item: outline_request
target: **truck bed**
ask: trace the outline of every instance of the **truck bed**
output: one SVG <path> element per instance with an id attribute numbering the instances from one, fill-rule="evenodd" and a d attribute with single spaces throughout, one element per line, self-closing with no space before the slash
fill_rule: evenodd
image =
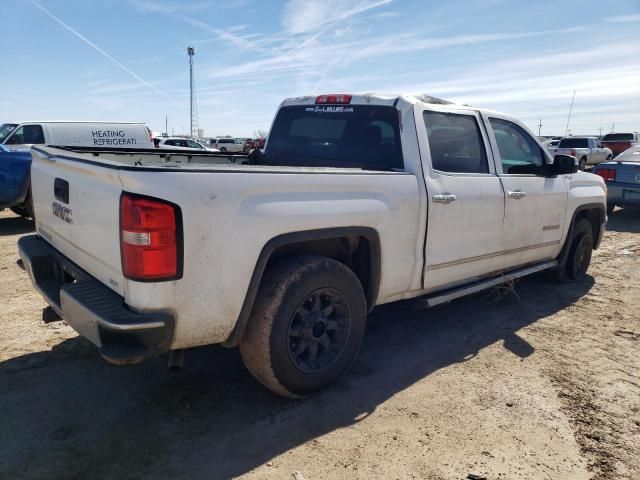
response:
<path id="1" fill-rule="evenodd" d="M 38 151 L 49 156 L 90 163 L 95 163 L 107 167 L 112 166 L 169 167 L 187 165 L 193 166 L 232 165 L 245 164 L 249 163 L 247 154 L 237 154 L 210 152 L 201 152 L 190 150 L 164 149 L 146 149 L 126 148 L 109 150 L 102 147 L 47 146 L 45 150 L 40 147 L 33 147 Z"/>

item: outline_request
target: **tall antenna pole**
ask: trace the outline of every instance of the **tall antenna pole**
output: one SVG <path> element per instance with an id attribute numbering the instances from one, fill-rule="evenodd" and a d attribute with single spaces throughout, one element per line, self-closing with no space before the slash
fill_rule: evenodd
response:
<path id="1" fill-rule="evenodd" d="M 539 129 L 538 136 L 542 135 L 541 134 L 541 129 L 543 125 L 542 126 L 541 118 L 539 119 L 539 123 L 538 125 Z"/>
<path id="2" fill-rule="evenodd" d="M 189 58 L 189 65 L 190 87 L 190 136 L 194 137 L 194 127 L 193 123 L 194 117 L 194 102 L 193 91 L 194 87 L 193 70 L 193 56 L 195 55 L 195 51 L 194 47 L 188 46 L 187 51 Z"/>
<path id="3" fill-rule="evenodd" d="M 165 115 L 165 135 L 169 136 L 168 135 L 168 117 L 169 116 Z"/>
<path id="4" fill-rule="evenodd" d="M 571 103 L 566 127 L 565 136 L 568 136 L 569 128 L 569 124 L 575 97 L 576 92 L 574 89 Z"/>

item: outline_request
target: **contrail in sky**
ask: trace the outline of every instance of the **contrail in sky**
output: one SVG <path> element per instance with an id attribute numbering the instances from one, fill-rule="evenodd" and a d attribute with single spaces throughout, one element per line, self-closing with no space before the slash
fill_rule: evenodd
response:
<path id="1" fill-rule="evenodd" d="M 164 92 L 131 70 L 84 36 L 73 28 L 65 23 L 50 12 L 37 2 L 32 0 L 33 5 L 35 6 L 60 25 L 79 38 L 88 45 L 97 51 L 108 59 L 113 63 L 136 79 L 137 80 L 157 93 L 170 100 L 172 104 L 179 106 L 175 101 Z"/>

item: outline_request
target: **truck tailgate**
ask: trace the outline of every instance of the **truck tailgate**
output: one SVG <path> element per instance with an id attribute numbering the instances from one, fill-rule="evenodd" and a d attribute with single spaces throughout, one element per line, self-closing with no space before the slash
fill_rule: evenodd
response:
<path id="1" fill-rule="evenodd" d="M 33 159 L 31 173 L 32 192 L 37 232 L 61 253 L 111 289 L 122 295 L 124 291 L 124 279 L 121 266 L 119 236 L 119 204 L 122 188 L 117 169 L 106 168 L 97 163 L 86 163 L 68 160 L 59 156 L 50 156 L 43 150 L 32 148 Z"/>

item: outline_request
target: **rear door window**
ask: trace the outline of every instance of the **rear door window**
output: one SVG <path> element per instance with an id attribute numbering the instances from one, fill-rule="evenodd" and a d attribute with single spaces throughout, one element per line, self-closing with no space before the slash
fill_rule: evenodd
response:
<path id="1" fill-rule="evenodd" d="M 399 170 L 403 168 L 398 112 L 396 108 L 389 106 L 359 105 L 305 105 L 284 107 L 279 110 L 273 125 L 265 151 L 259 163 L 276 165 L 359 168 L 369 170 Z"/>
<path id="2" fill-rule="evenodd" d="M 428 135 L 432 166 L 436 170 L 454 173 L 489 173 L 488 161 L 485 148 L 476 118 L 471 115 L 449 113 L 430 111 L 424 111 L 424 119 Z"/>

